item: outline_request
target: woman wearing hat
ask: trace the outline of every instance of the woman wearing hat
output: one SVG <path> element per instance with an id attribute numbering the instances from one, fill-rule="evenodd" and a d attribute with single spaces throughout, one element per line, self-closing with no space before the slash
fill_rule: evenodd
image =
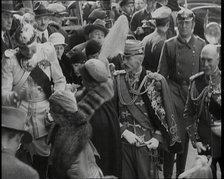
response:
<path id="1" fill-rule="evenodd" d="M 72 83 L 72 67 L 70 62 L 68 58 L 65 54 L 64 52 L 67 45 L 65 42 L 65 38 L 61 33 L 57 32 L 56 32 L 52 34 L 51 34 L 48 40 L 48 42 L 52 43 L 54 46 L 57 56 L 60 66 L 65 77 L 67 83 Z"/>

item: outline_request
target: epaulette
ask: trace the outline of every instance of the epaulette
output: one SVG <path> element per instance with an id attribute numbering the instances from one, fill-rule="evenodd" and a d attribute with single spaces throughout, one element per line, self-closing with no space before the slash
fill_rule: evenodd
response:
<path id="1" fill-rule="evenodd" d="M 114 71 L 113 75 L 116 76 L 121 74 L 125 74 L 127 72 L 124 70 L 118 70 Z"/>
<path id="2" fill-rule="evenodd" d="M 191 81 L 192 81 L 200 76 L 204 74 L 203 70 L 202 72 L 197 73 L 194 75 L 193 75 L 188 79 Z"/>
<path id="3" fill-rule="evenodd" d="M 4 55 L 6 58 L 10 58 L 16 54 L 17 52 L 17 50 L 15 49 L 7 49 L 4 53 Z"/>

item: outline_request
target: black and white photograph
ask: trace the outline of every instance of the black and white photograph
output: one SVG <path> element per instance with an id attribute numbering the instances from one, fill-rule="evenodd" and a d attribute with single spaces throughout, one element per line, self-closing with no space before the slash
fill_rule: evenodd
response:
<path id="1" fill-rule="evenodd" d="M 1 0 L 1 126 L 2 146 L 1 179 L 8 179 L 133 179 L 221 179 L 223 167 L 222 156 L 221 87 L 221 0 L 76 0 L 72 1 L 62 0 Z"/>

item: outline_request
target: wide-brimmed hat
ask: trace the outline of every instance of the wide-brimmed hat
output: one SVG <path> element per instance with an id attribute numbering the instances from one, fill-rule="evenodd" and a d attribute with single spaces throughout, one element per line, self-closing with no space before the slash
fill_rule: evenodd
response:
<path id="1" fill-rule="evenodd" d="M 3 0 L 2 2 L 1 0 L 1 6 L 2 6 L 1 8 L 2 12 L 14 13 L 12 14 L 17 13 L 20 11 L 15 11 L 13 7 L 13 2 L 11 1 L 7 1 Z"/>
<path id="2" fill-rule="evenodd" d="M 86 34 L 88 34 L 93 31 L 93 30 L 98 29 L 104 32 L 105 36 L 106 36 L 109 30 L 105 27 L 106 23 L 105 21 L 100 19 L 96 19 L 93 24 L 87 25 L 84 30 Z"/>
<path id="3" fill-rule="evenodd" d="M 61 33 L 57 32 L 53 33 L 49 36 L 48 42 L 52 43 L 54 45 L 62 45 L 67 46 L 67 44 L 65 42 L 65 38 Z"/>
<path id="4" fill-rule="evenodd" d="M 48 16 L 53 14 L 47 9 L 43 3 L 39 2 L 35 3 L 33 10 L 34 9 L 35 16 L 37 17 L 44 16 Z"/>
<path id="5" fill-rule="evenodd" d="M 32 140 L 32 135 L 27 131 L 26 120 L 27 115 L 26 115 L 25 111 L 24 111 L 21 109 L 9 106 L 2 106 L 2 120 L 1 127 L 4 128 L 11 129 L 19 132 L 23 132 L 24 134 L 21 140 L 21 143 L 30 143 Z"/>
<path id="6" fill-rule="evenodd" d="M 53 13 L 51 14 L 67 15 L 68 15 L 68 12 L 66 11 L 66 7 L 59 3 L 51 3 L 53 4 L 49 4 L 47 8 L 49 12 Z"/>

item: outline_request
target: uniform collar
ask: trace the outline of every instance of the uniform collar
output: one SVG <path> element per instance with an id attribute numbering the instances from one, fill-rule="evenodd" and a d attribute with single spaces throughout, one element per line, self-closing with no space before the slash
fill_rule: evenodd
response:
<path id="1" fill-rule="evenodd" d="M 186 40 L 182 38 L 182 37 L 178 35 L 177 38 L 177 39 L 179 43 L 178 42 L 178 47 L 183 48 L 185 46 L 186 46 L 190 49 L 194 47 L 195 45 L 195 38 L 193 34 L 192 34 L 190 39 L 187 43 Z"/>

